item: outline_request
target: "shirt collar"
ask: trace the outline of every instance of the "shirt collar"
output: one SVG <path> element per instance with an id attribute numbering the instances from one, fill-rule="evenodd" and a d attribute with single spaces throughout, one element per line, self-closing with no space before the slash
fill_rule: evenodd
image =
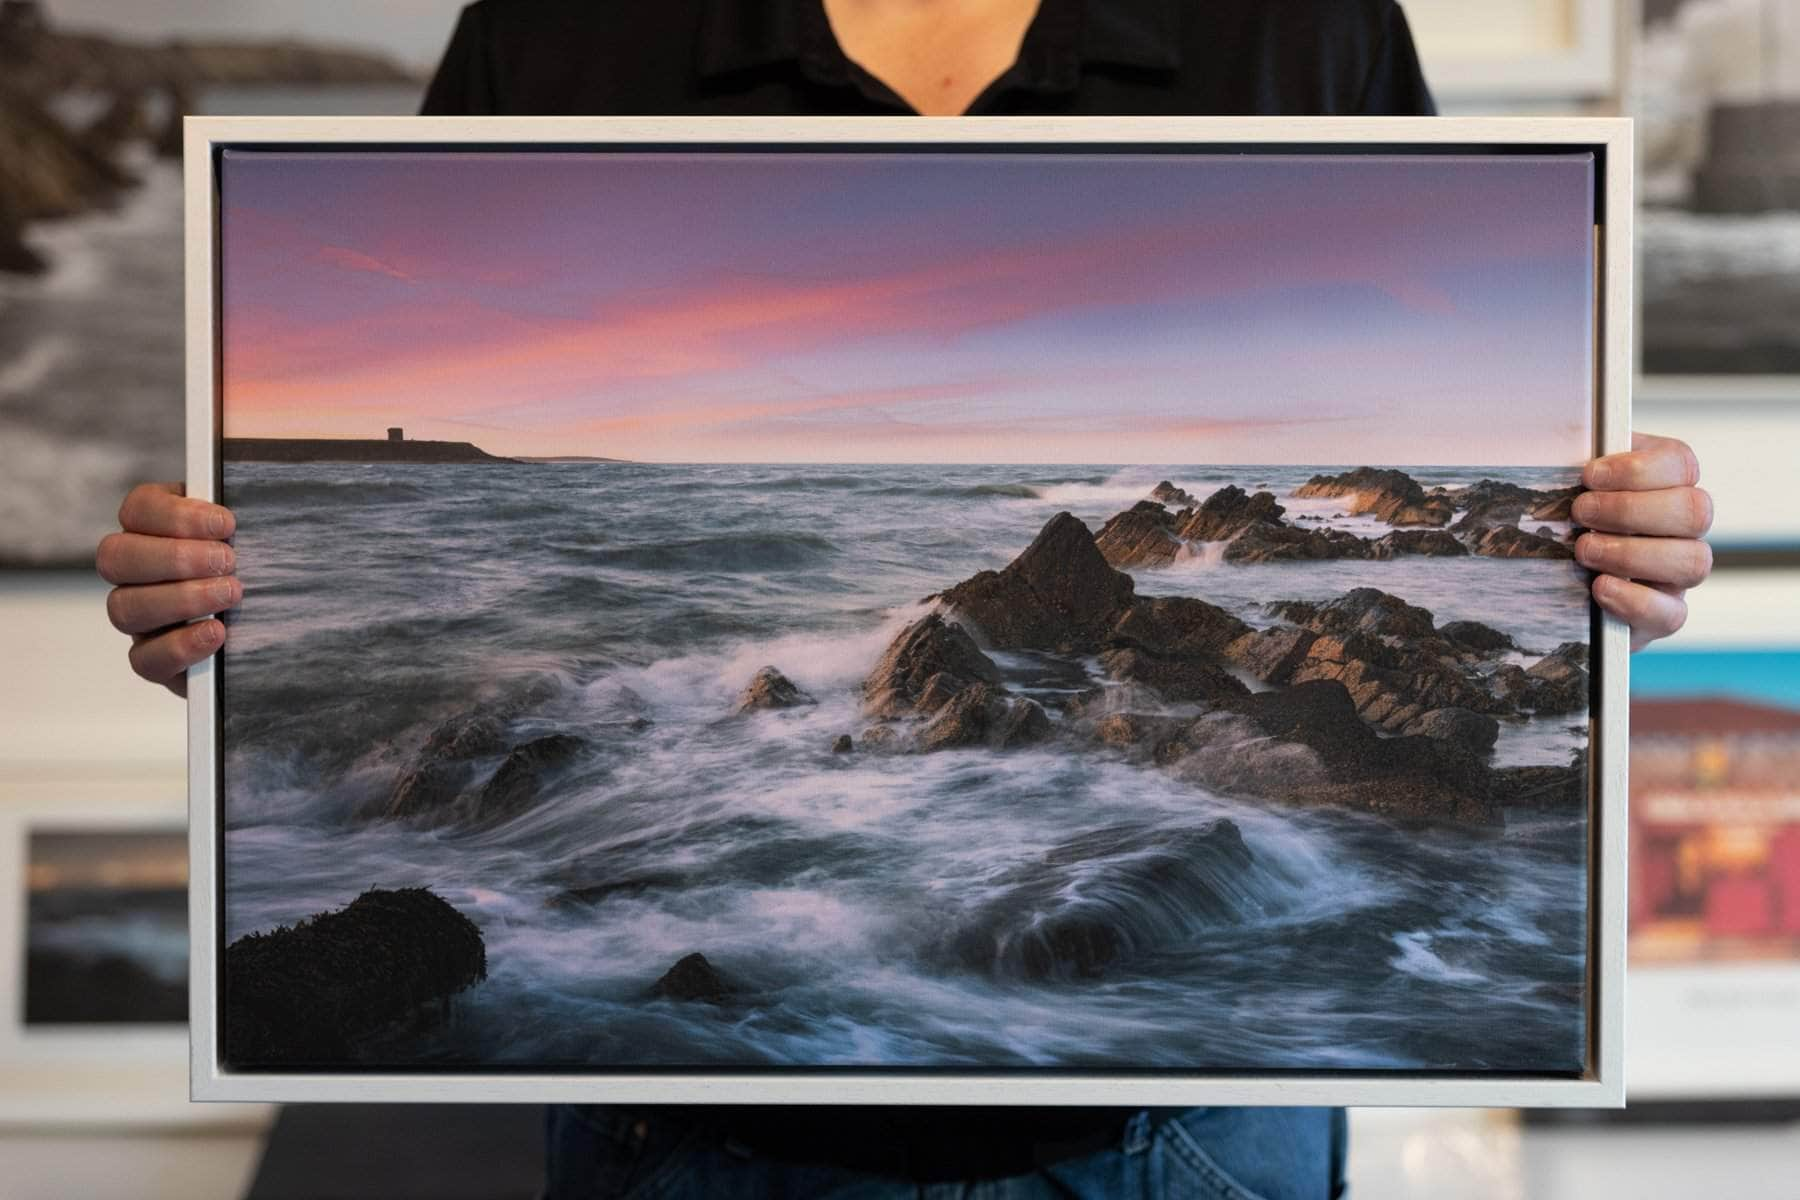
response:
<path id="1" fill-rule="evenodd" d="M 1025 37 L 1018 65 L 1021 86 L 1050 91 L 1074 89 L 1085 64 L 1107 64 L 1155 70 L 1173 70 L 1180 65 L 1176 0 L 1044 0 Z M 850 79 L 850 67 L 832 35 L 820 0 L 705 0 L 698 49 L 698 70 L 706 78 L 796 61 L 808 76 L 825 83 L 844 83 Z"/>

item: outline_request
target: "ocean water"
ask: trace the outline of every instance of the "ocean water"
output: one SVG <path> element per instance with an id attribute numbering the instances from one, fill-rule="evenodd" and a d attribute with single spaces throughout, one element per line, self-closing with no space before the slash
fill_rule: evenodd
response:
<path id="1" fill-rule="evenodd" d="M 225 473 L 246 593 L 224 656 L 226 937 L 233 938 L 344 905 L 367 887 L 429 886 L 477 922 L 487 943 L 490 978 L 458 998 L 450 1022 L 391 1051 L 396 1064 L 1052 1066 L 1573 1071 L 1584 1056 L 1585 828 L 1566 819 L 1518 822 L 1499 835 L 1403 827 L 1366 814 L 1289 808 L 1208 791 L 1091 746 L 882 756 L 829 753 L 836 735 L 863 731 L 858 688 L 882 649 L 931 594 L 1015 556 L 1058 510 L 1097 526 L 1166 477 L 1199 496 L 1226 482 L 1270 486 L 1291 508 L 1369 534 L 1386 528 L 1284 493 L 1323 467 L 649 465 L 415 466 L 229 464 Z M 1587 633 L 1585 586 L 1570 562 L 1466 558 L 1231 566 L 1203 548 L 1167 569 L 1134 571 L 1139 594 L 1201 596 L 1265 625 L 1264 603 L 1375 585 L 1450 619 L 1479 619 L 1510 633 L 1534 656 Z M 595 749 L 513 821 L 476 830 L 363 821 L 358 807 L 382 798 L 440 720 L 491 705 L 516 710 L 514 741 L 558 730 L 586 736 Z M 1066 919 L 1105 925 L 1128 953 L 1097 977 L 1040 968 L 1042 928 Z M 646 990 L 676 959 L 699 950 L 742 989 L 726 1006 L 647 999 Z M 1497 755 L 1504 762 L 1566 762 L 1579 717 L 1508 726 Z M 820 703 L 731 719 L 734 697 L 762 664 L 776 665 Z M 1021 691 L 1077 688 L 1091 664 L 996 654 Z M 1412 471 L 1426 486 L 1500 477 L 1545 488 L 1573 482 L 1574 471 L 1440 468 Z M 1241 830 L 1249 863 L 1209 852 L 1212 823 L 1226 817 Z"/>

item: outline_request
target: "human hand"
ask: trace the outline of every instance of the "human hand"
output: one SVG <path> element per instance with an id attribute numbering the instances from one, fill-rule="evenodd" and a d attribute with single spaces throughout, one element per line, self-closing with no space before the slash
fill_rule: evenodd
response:
<path id="1" fill-rule="evenodd" d="M 1582 481 L 1589 490 L 1573 501 L 1572 521 L 1587 528 L 1574 546 L 1579 563 L 1599 573 L 1592 583 L 1592 594 L 1602 608 L 1631 625 L 1633 651 L 1680 630 L 1687 617 L 1685 591 L 1706 579 L 1713 563 L 1710 547 L 1700 539 L 1713 523 L 1713 503 L 1708 493 L 1698 487 L 1699 463 L 1692 449 L 1680 440 L 1634 433 L 1632 450 L 1594 459 L 1586 465 Z"/>
<path id="2" fill-rule="evenodd" d="M 185 697 L 187 669 L 216 651 L 225 642 L 225 625 L 211 616 L 237 605 L 243 590 L 235 575 L 235 553 L 225 542 L 235 531 L 235 517 L 228 508 L 185 496 L 181 483 L 141 484 L 127 495 L 118 514 L 122 531 L 107 535 L 98 545 L 95 564 L 101 577 L 115 586 L 107 600 L 108 615 L 115 628 L 132 636 L 129 661 L 136 674 Z"/>

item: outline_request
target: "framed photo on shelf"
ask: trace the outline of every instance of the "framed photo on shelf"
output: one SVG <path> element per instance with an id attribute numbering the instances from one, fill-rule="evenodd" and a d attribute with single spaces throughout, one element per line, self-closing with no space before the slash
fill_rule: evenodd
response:
<path id="1" fill-rule="evenodd" d="M 1633 37 L 1626 111 L 1635 118 L 1640 159 L 1640 396 L 1657 402 L 1800 401 L 1800 140 L 1800 9 L 1781 0 L 1643 0 Z"/>
<path id="2" fill-rule="evenodd" d="M 159 779 L 9 780 L 0 789 L 0 949 L 9 983 L 0 1006 L 0 1124 L 166 1125 L 260 1120 L 260 1108 L 190 1104 L 187 1083 L 188 911 L 187 846 L 182 777 L 179 771 Z"/>
<path id="3" fill-rule="evenodd" d="M 246 595 L 221 656 L 189 677 L 197 1098 L 805 1103 L 1606 1105 L 1621 1103 L 1626 630 L 1595 612 L 1568 543 L 1581 463 L 1629 444 L 1631 162 L 1628 123 L 1602 120 L 711 120 L 607 119 L 199 120 L 188 123 L 189 490 L 233 506 Z"/>
<path id="4" fill-rule="evenodd" d="M 1800 1093 L 1800 1056 L 1788 1034 L 1800 1018 L 1800 786 L 1800 575 L 1800 571 L 1719 571 L 1692 600 L 1692 615 L 1680 638 L 1639 656 L 1632 683 L 1632 743 L 1631 1092 L 1633 1099 L 1788 1098 Z"/>

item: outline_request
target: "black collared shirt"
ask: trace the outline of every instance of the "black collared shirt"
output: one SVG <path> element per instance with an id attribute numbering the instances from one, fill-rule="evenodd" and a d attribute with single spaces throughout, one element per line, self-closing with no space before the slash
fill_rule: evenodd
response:
<path id="1" fill-rule="evenodd" d="M 482 0 L 465 8 L 423 104 L 425 114 L 846 115 L 907 113 L 910 106 L 842 53 L 819 0 Z M 1394 0 L 1043 0 L 1016 61 L 968 110 L 975 115 L 1429 115 L 1434 111 L 1404 17 Z"/>
<path id="2" fill-rule="evenodd" d="M 422 106 L 427 115 L 890 115 L 913 111 L 892 90 L 843 55 L 818 0 L 480 0 L 464 10 Z M 1393 0 L 1043 0 L 1015 63 L 982 93 L 968 110 L 973 115 L 1429 115 L 1435 111 L 1404 17 Z M 864 1168 L 923 1180 L 1004 1176 L 1103 1146 L 1127 1115 L 1104 1109 L 960 1109 L 715 1110 L 659 1113 L 651 1120 L 722 1125 L 735 1139 L 780 1156 Z"/>

